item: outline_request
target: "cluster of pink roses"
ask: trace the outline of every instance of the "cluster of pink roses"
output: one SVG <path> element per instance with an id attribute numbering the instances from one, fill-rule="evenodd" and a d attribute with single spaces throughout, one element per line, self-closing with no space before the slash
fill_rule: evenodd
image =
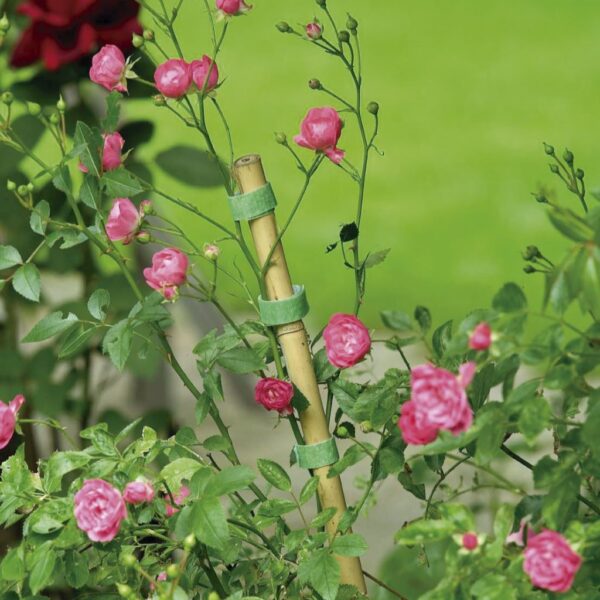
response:
<path id="1" fill-rule="evenodd" d="M 11 402 L 6 404 L 0 400 L 0 449 L 4 448 L 8 445 L 14 434 L 17 418 L 17 413 L 25 401 L 24 395 L 16 395 Z"/>
<path id="2" fill-rule="evenodd" d="M 219 74 L 217 65 L 209 56 L 204 55 L 201 60 L 195 60 L 189 63 L 182 59 L 169 59 L 157 67 L 154 74 L 154 79 L 156 87 L 161 94 L 168 98 L 180 98 L 193 91 L 208 93 L 215 89 L 218 84 Z"/>

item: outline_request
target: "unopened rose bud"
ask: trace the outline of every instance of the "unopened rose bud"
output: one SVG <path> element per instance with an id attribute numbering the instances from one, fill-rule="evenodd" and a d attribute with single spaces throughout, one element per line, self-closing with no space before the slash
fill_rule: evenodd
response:
<path id="1" fill-rule="evenodd" d="M 207 600 L 220 600 L 220 598 L 219 594 L 213 591 L 211 592 L 210 592 L 207 598 Z"/>
<path id="2" fill-rule="evenodd" d="M 568 165 L 572 165 L 574 160 L 574 156 L 573 154 L 570 150 L 566 149 L 565 150 L 563 154 L 563 158 Z"/>
<path id="3" fill-rule="evenodd" d="M 140 243 L 141 244 L 146 244 L 150 242 L 151 240 L 151 235 L 149 232 L 145 231 L 139 231 L 135 236 L 136 241 Z"/>
<path id="4" fill-rule="evenodd" d="M 2 94 L 1 99 L 2 103 L 8 106 L 14 101 L 14 97 L 12 93 L 7 91 Z"/>
<path id="5" fill-rule="evenodd" d="M 287 138 L 286 134 L 282 132 L 279 132 L 275 134 L 275 138 L 277 142 L 278 143 L 282 145 L 283 145 L 287 144 Z"/>
<path id="6" fill-rule="evenodd" d="M 167 568 L 166 571 L 168 579 L 172 580 L 177 578 L 179 574 L 179 569 L 178 565 L 174 564 L 170 564 Z"/>
<path id="7" fill-rule="evenodd" d="M 379 111 L 379 104 L 373 101 L 368 103 L 367 107 L 367 111 L 373 115 L 377 115 Z"/>
<path id="8" fill-rule="evenodd" d="M 17 187 L 15 182 L 11 180 L 7 180 L 6 187 L 9 192 L 12 192 L 16 190 L 17 188 Z"/>
<path id="9" fill-rule="evenodd" d="M 542 203 L 548 203 L 548 201 L 544 193 L 536 193 L 534 194 L 533 194 L 537 202 Z"/>
<path id="10" fill-rule="evenodd" d="M 293 31 L 293 30 L 287 22 L 283 21 L 276 23 L 276 28 L 282 33 L 289 33 Z"/>
<path id="11" fill-rule="evenodd" d="M 338 37 L 339 41 L 345 43 L 349 43 L 350 39 L 350 35 L 348 31 L 344 30 L 341 30 L 338 35 Z"/>
<path id="12" fill-rule="evenodd" d="M 546 154 L 551 156 L 554 155 L 555 151 L 554 147 L 552 145 L 545 143 L 544 144 L 544 150 Z"/>
<path id="13" fill-rule="evenodd" d="M 58 102 L 57 100 L 56 107 L 57 109 L 60 113 L 64 113 L 67 107 L 65 102 L 62 96 L 60 96 Z"/>
<path id="14" fill-rule="evenodd" d="M 158 95 L 153 96 L 153 102 L 155 106 L 159 107 L 164 106 L 166 105 L 166 101 L 165 97 L 161 94 L 156 94 Z"/>
<path id="15" fill-rule="evenodd" d="M 196 544 L 196 538 L 194 534 L 190 534 L 184 539 L 183 544 L 184 550 L 188 551 L 189 552 Z"/>
<path id="16" fill-rule="evenodd" d="M 19 196 L 26 196 L 28 193 L 28 189 L 26 185 L 19 185 L 17 188 L 17 192 Z"/>
<path id="17" fill-rule="evenodd" d="M 32 193 L 35 189 L 35 187 L 33 183 L 31 182 L 29 182 L 26 187 L 27 187 L 28 192 Z"/>
<path id="18" fill-rule="evenodd" d="M 121 597 L 125 598 L 129 597 L 132 593 L 133 591 L 129 585 L 119 583 L 118 582 L 117 587 L 118 592 Z"/>
<path id="19" fill-rule="evenodd" d="M 341 425 L 336 428 L 335 432 L 335 436 L 341 439 L 348 438 L 350 434 L 348 430 L 344 425 Z"/>
<path id="20" fill-rule="evenodd" d="M 146 216 L 155 214 L 154 208 L 152 202 L 149 200 L 144 200 L 140 203 L 139 207 L 140 213 L 142 216 Z"/>
<path id="21" fill-rule="evenodd" d="M 322 85 L 320 81 L 318 79 L 314 78 L 310 80 L 308 84 L 311 89 L 316 90 L 322 89 Z"/>
<path id="22" fill-rule="evenodd" d="M 523 258 L 526 260 L 532 260 L 538 258 L 542 256 L 537 246 L 533 245 L 528 245 L 523 254 Z"/>
<path id="23" fill-rule="evenodd" d="M 577 179 L 582 180 L 584 179 L 585 174 L 583 170 L 584 169 L 577 169 L 575 175 Z"/>
<path id="24" fill-rule="evenodd" d="M 203 250 L 204 257 L 212 261 L 216 261 L 220 253 L 220 248 L 215 244 L 210 244 L 208 243 L 204 245 Z"/>
<path id="25" fill-rule="evenodd" d="M 317 21 L 309 22 L 305 27 L 305 31 L 308 38 L 314 40 L 319 40 L 322 36 L 322 28 Z"/>
<path id="26" fill-rule="evenodd" d="M 58 114 L 56 113 L 52 113 L 49 118 L 49 120 L 52 124 L 57 125 L 59 124 L 60 120 L 60 118 Z"/>
<path id="27" fill-rule="evenodd" d="M 373 431 L 373 427 L 371 422 L 367 420 L 360 423 L 360 427 L 363 432 L 365 433 L 369 433 Z"/>
<path id="28" fill-rule="evenodd" d="M 536 269 L 531 265 L 526 265 L 523 269 L 523 270 L 526 274 L 530 274 L 536 272 Z"/>
<path id="29" fill-rule="evenodd" d="M 321 7 L 324 8 L 326 7 L 326 0 L 316 0 L 316 4 Z"/>
<path id="30" fill-rule="evenodd" d="M 347 20 L 346 25 L 347 29 L 351 31 L 352 33 L 356 33 L 356 31 L 358 27 L 358 21 L 355 19 L 350 15 L 349 14 Z"/>
<path id="31" fill-rule="evenodd" d="M 132 39 L 132 45 L 136 48 L 140 48 L 144 46 L 145 42 L 145 41 L 143 37 L 137 34 L 133 34 Z"/>
<path id="32" fill-rule="evenodd" d="M 5 12 L 1 19 L 0 20 L 0 32 L 4 33 L 4 34 L 8 32 L 10 28 L 10 22 Z"/>
<path id="33" fill-rule="evenodd" d="M 149 29 L 145 29 L 143 32 L 143 36 L 144 40 L 149 41 L 153 41 L 154 39 L 154 34 L 153 30 Z"/>
<path id="34" fill-rule="evenodd" d="M 559 173 L 559 167 L 555 164 L 553 163 L 549 165 L 550 171 L 555 174 Z"/>
<path id="35" fill-rule="evenodd" d="M 123 566 L 130 568 L 134 566 L 137 562 L 137 561 L 136 557 L 132 554 L 122 554 L 120 557 L 120 561 Z"/>
<path id="36" fill-rule="evenodd" d="M 41 106 L 37 103 L 31 102 L 27 102 L 27 108 L 29 113 L 33 116 L 37 116 L 41 114 Z"/>

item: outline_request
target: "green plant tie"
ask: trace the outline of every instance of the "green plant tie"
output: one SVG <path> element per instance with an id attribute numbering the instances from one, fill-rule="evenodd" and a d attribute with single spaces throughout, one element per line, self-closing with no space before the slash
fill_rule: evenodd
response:
<path id="1" fill-rule="evenodd" d="M 265 300 L 259 295 L 258 300 L 259 310 L 262 322 L 266 325 L 271 326 L 282 325 L 302 320 L 309 313 L 309 307 L 304 286 L 300 285 L 293 285 L 294 294 L 288 298 L 277 300 Z"/>
<path id="2" fill-rule="evenodd" d="M 250 192 L 228 196 L 228 202 L 234 221 L 249 221 L 255 219 L 271 212 L 275 209 L 277 203 L 270 183 L 266 183 L 265 185 Z"/>
<path id="3" fill-rule="evenodd" d="M 330 465 L 338 461 L 339 455 L 335 438 L 330 438 L 321 442 L 308 445 L 295 445 L 293 449 L 293 454 L 299 467 L 306 469 L 313 469 Z"/>

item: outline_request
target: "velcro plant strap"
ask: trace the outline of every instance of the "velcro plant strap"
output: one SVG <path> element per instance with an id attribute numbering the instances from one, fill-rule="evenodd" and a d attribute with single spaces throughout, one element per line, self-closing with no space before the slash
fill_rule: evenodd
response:
<path id="1" fill-rule="evenodd" d="M 294 445 L 293 454 L 296 459 L 298 466 L 304 469 L 313 469 L 330 465 L 338 461 L 339 455 L 335 438 L 330 438 L 326 440 L 315 444 L 305 445 Z"/>
<path id="2" fill-rule="evenodd" d="M 235 221 L 249 221 L 269 213 L 275 209 L 277 203 L 270 183 L 266 183 L 265 185 L 251 192 L 229 196 L 228 200 L 231 212 Z"/>
<path id="3" fill-rule="evenodd" d="M 271 326 L 282 325 L 295 322 L 304 318 L 309 313 L 309 307 L 304 286 L 300 285 L 293 285 L 294 294 L 288 298 L 277 300 L 265 300 L 259 295 L 258 300 L 259 310 L 262 322 L 266 325 Z"/>

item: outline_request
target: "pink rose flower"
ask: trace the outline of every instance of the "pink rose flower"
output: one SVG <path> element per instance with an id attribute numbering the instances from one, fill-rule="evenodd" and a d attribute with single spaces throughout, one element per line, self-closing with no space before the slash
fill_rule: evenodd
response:
<path id="1" fill-rule="evenodd" d="M 186 498 L 190 496 L 190 491 L 188 487 L 184 485 L 182 485 L 178 494 L 173 497 L 174 502 L 176 506 L 180 506 L 185 503 Z M 173 506 L 167 499 L 165 502 L 165 507 L 167 516 L 170 517 L 177 513 L 178 509 Z"/>
<path id="2" fill-rule="evenodd" d="M 143 274 L 148 285 L 152 288 L 158 291 L 168 300 L 176 300 L 179 286 L 185 283 L 187 279 L 187 272 L 189 264 L 188 257 L 180 251 L 174 248 L 166 248 L 154 254 L 152 258 L 152 266 L 144 269 Z"/>
<path id="3" fill-rule="evenodd" d="M 467 430 L 472 424 L 473 414 L 464 389 L 471 383 L 475 368 L 474 363 L 466 363 L 460 367 L 460 373 L 458 377 L 447 370 L 428 364 L 416 366 L 411 373 L 411 401 L 403 405 L 402 413 L 398 424 L 407 443 L 418 444 L 433 442 L 432 431 L 447 430 L 456 435 Z M 410 406 L 405 409 L 406 404 Z"/>
<path id="4" fill-rule="evenodd" d="M 154 497 L 154 490 L 152 486 L 148 481 L 142 480 L 137 480 L 128 483 L 124 490 L 123 497 L 125 502 L 136 505 L 143 503 L 148 503 L 152 501 Z"/>
<path id="5" fill-rule="evenodd" d="M 292 414 L 293 410 L 291 406 L 291 402 L 294 395 L 294 390 L 293 385 L 289 382 L 274 378 L 263 378 L 258 381 L 255 387 L 255 401 L 269 410 L 275 410 L 284 416 Z"/>
<path id="6" fill-rule="evenodd" d="M 78 527 L 86 533 L 91 541 L 98 542 L 109 542 L 118 534 L 121 523 L 127 516 L 125 503 L 119 491 L 107 482 L 101 479 L 85 480 L 84 486 L 76 493 L 74 500 L 74 512 Z"/>
<path id="7" fill-rule="evenodd" d="M 371 348 L 371 341 L 368 329 L 358 318 L 351 314 L 336 313 L 330 319 L 323 332 L 326 351 L 330 363 L 339 368 L 347 368 L 354 365 L 364 358 Z"/>
<path id="8" fill-rule="evenodd" d="M 307 37 L 313 40 L 320 39 L 322 35 L 322 29 L 319 23 L 315 21 L 309 23 L 305 26 L 305 30 Z"/>
<path id="9" fill-rule="evenodd" d="M 241 14 L 247 12 L 251 9 L 251 5 L 246 4 L 245 0 L 216 0 L 216 6 L 219 11 L 224 15 L 232 16 Z"/>
<path id="10" fill-rule="evenodd" d="M 112 44 L 106 44 L 92 57 L 92 65 L 89 72 L 89 76 L 92 81 L 102 86 L 109 91 L 127 92 L 127 85 L 125 76 L 126 70 L 126 62 L 122 51 L 116 46 Z"/>
<path id="11" fill-rule="evenodd" d="M 192 79 L 199 91 L 207 93 L 213 90 L 218 85 L 219 74 L 217 65 L 208 55 L 203 55 L 202 60 L 195 60 L 191 62 L 190 67 L 192 75 Z"/>
<path id="12" fill-rule="evenodd" d="M 336 110 L 330 107 L 310 109 L 301 124 L 301 132 L 294 137 L 294 141 L 300 146 L 324 153 L 331 160 L 338 165 L 341 162 L 345 154 L 343 150 L 337 148 L 337 143 L 340 137 L 342 129 L 342 122 Z"/>
<path id="13" fill-rule="evenodd" d="M 169 59 L 157 67 L 154 74 L 155 85 L 160 93 L 169 98 L 179 98 L 187 94 L 192 83 L 192 74 L 190 66 L 187 62 L 181 59 Z"/>
<path id="14" fill-rule="evenodd" d="M 539 588 L 555 592 L 566 592 L 571 588 L 574 578 L 582 563 L 582 557 L 572 550 L 566 539 L 560 533 L 546 529 L 537 535 L 530 535 L 524 553 L 524 570 L 530 578 L 533 585 Z"/>
<path id="15" fill-rule="evenodd" d="M 116 169 L 121 166 L 122 162 L 121 154 L 125 141 L 122 136 L 117 132 L 103 135 L 104 142 L 102 156 L 102 167 L 104 171 L 110 171 Z M 80 162 L 79 164 L 79 170 L 85 173 L 88 173 L 88 168 Z"/>
<path id="16" fill-rule="evenodd" d="M 474 550 L 478 547 L 479 543 L 477 535 L 474 533 L 470 532 L 466 533 L 462 536 L 462 544 L 463 548 L 470 551 Z"/>
<path id="17" fill-rule="evenodd" d="M 17 413 L 25 401 L 24 395 L 16 395 L 8 405 L 0 401 L 0 449 L 4 448 L 8 445 L 14 434 L 17 418 Z"/>
<path id="18" fill-rule="evenodd" d="M 484 322 L 478 324 L 472 332 L 469 339 L 469 348 L 476 350 L 485 350 L 489 348 L 492 342 L 492 330 L 488 323 Z"/>
<path id="19" fill-rule="evenodd" d="M 142 220 L 142 216 L 140 212 L 129 198 L 117 198 L 114 202 L 108 217 L 106 224 L 106 234 L 111 241 L 121 241 L 125 244 L 130 243 L 141 225 Z"/>

